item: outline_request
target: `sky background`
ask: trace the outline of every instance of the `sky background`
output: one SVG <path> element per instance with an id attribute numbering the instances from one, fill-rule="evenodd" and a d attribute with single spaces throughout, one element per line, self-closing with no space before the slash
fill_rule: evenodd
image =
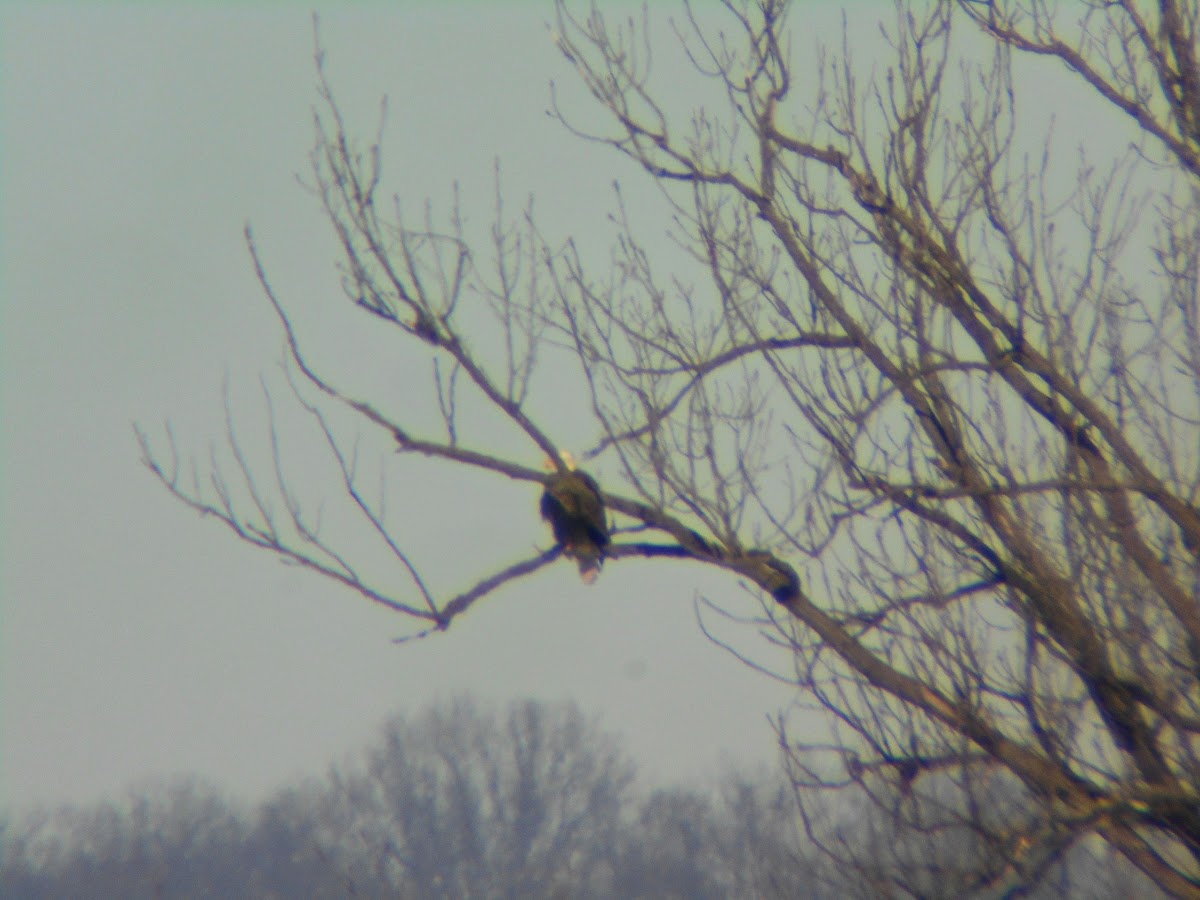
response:
<path id="1" fill-rule="evenodd" d="M 254 278 L 241 231 L 251 221 L 272 279 L 323 364 L 400 415 L 405 409 L 404 384 L 428 367 L 342 299 L 334 266 L 335 246 L 317 203 L 295 180 L 307 167 L 316 97 L 309 10 L 297 4 L 203 9 L 197 5 L 9 6 L 0 7 L 0 330 L 3 342 L 0 719 L 0 806 L 92 801 L 176 773 L 200 774 L 248 801 L 330 764 L 368 741 L 385 717 L 469 690 L 488 700 L 572 698 L 624 737 L 649 781 L 695 777 L 775 759 L 768 718 L 792 700 L 791 690 L 747 668 L 700 633 L 693 603 L 698 593 L 737 604 L 737 584 L 685 565 L 620 562 L 586 590 L 566 562 L 488 599 L 442 636 L 398 646 L 405 622 L 339 587 L 239 542 L 228 530 L 175 502 L 142 465 L 131 425 L 139 422 L 157 442 L 169 418 L 182 453 L 205 461 L 224 434 L 223 384 L 248 447 L 262 459 L 265 418 L 260 376 L 283 398 L 280 329 Z M 352 130 L 370 139 L 383 95 L 390 97 L 384 152 L 388 186 L 414 211 L 428 198 L 444 211 L 457 179 L 471 228 L 487 227 L 497 158 L 512 207 L 533 195 L 545 231 L 579 239 L 593 259 L 604 259 L 613 180 L 620 178 L 650 245 L 669 261 L 673 252 L 646 181 L 608 151 L 578 141 L 546 115 L 552 78 L 572 97 L 573 74 L 548 37 L 549 4 L 396 4 L 321 11 L 328 71 Z M 392 514 L 402 537 L 447 596 L 548 541 L 533 488 L 460 478 L 444 465 L 398 459 L 363 435 L 391 468 Z M 292 477 L 314 503 L 337 495 L 311 429 L 281 413 Z M 571 406 L 573 382 L 566 377 L 537 398 L 548 417 Z M 597 437 L 564 412 L 559 443 L 583 448 Z M 806 42 L 838 20 L 818 19 L 801 3 Z M 507 439 L 483 429 L 472 435 L 480 447 Z M 874 11 L 853 28 L 875 33 Z"/>
<path id="2" fill-rule="evenodd" d="M 308 173 L 316 98 L 311 8 L 300 5 L 54 5 L 0 4 L 0 808 L 95 800 L 183 772 L 203 776 L 248 802 L 328 766 L 369 742 L 385 718 L 469 691 L 486 701 L 570 698 L 624 738 L 649 783 L 718 775 L 722 766 L 773 765 L 777 753 L 768 719 L 797 699 L 788 687 L 752 670 L 704 636 L 695 619 L 698 596 L 753 613 L 758 608 L 734 581 L 692 565 L 624 560 L 609 565 L 597 585 L 586 589 L 566 561 L 488 598 L 441 636 L 397 646 L 408 623 L 343 588 L 250 547 L 173 499 L 142 464 L 132 424 L 143 426 L 161 454 L 168 419 L 185 465 L 194 457 L 204 478 L 212 454 L 232 473 L 224 440 L 226 395 L 239 439 L 264 483 L 271 477 L 264 384 L 273 395 L 289 481 L 310 511 L 322 510 L 326 533 L 359 548 L 319 433 L 287 397 L 281 328 L 257 283 L 241 232 L 251 223 L 263 260 L 313 362 L 339 385 L 419 430 L 430 424 L 430 402 L 412 391 L 429 373 L 430 349 L 392 334 L 344 299 L 335 265 L 338 252 L 317 200 L 296 180 Z M 531 196 L 543 234 L 572 240 L 601 277 L 611 241 L 614 180 L 661 277 L 694 275 L 668 235 L 669 211 L 643 174 L 609 150 L 576 139 L 548 115 L 551 82 L 575 122 L 595 121 L 595 111 L 549 37 L 550 3 L 397 3 L 318 7 L 327 71 L 351 132 L 371 142 L 387 95 L 383 185 L 418 220 L 427 199 L 443 222 L 457 185 L 469 238 L 487 239 L 499 162 L 507 214 L 516 216 Z M 393 453 L 387 438 L 343 417 L 336 421 L 370 478 L 386 472 L 390 523 L 442 598 L 549 543 L 535 488 Z M 1019 137 L 1039 165 L 1041 133 L 1053 115 L 1063 191 L 1071 186 L 1083 139 L 1102 158 L 1128 135 L 1095 131 L 1100 102 L 1047 60 L 1024 60 L 1017 74 Z M 530 407 L 561 447 L 582 451 L 598 437 L 579 413 L 579 376 L 566 369 L 540 382 Z M 655 17 L 655 92 L 682 119 L 711 98 L 684 67 L 666 15 Z M 816 1 L 796 3 L 791 16 L 797 96 L 805 93 L 819 43 L 841 47 L 841 9 Z M 878 21 L 891 7 L 867 1 L 850 5 L 848 41 L 863 70 L 881 60 Z M 473 418 L 465 443 L 536 467 L 542 454 L 488 418 Z M 761 662 L 786 670 L 750 627 L 721 632 Z M 409 584 L 363 549 L 381 584 L 402 600 L 414 598 Z M 791 732 L 819 741 L 821 722 L 794 713 Z M 486 318 L 466 323 L 480 335 L 493 326 Z M 617 476 L 602 466 L 589 468 L 607 484 Z M 604 7 L 638 14 L 632 3 Z"/>

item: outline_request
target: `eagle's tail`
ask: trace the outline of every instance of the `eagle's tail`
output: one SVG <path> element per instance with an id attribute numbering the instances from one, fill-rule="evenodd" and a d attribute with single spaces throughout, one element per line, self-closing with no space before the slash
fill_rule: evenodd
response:
<path id="1" fill-rule="evenodd" d="M 603 560 L 598 548 L 594 546 L 582 546 L 577 544 L 569 548 L 568 555 L 574 558 L 577 563 L 581 579 L 585 584 L 590 585 L 594 584 L 599 576 Z"/>

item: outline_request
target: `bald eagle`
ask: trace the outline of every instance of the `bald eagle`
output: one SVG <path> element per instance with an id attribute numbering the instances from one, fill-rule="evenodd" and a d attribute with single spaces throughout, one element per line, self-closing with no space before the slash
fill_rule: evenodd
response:
<path id="1" fill-rule="evenodd" d="M 544 466 L 550 473 L 545 480 L 540 506 L 541 516 L 550 523 L 556 541 L 562 549 L 564 555 L 576 561 L 583 581 L 587 584 L 593 584 L 598 576 L 610 538 L 604 505 L 597 482 L 587 473 L 576 469 L 574 459 L 564 451 L 561 456 L 567 471 L 559 471 L 553 461 L 547 459 Z"/>

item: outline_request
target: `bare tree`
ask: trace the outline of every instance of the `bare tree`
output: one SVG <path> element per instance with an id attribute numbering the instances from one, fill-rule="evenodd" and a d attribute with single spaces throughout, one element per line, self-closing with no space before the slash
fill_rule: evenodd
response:
<path id="1" fill-rule="evenodd" d="M 1200 78 L 1196 2 L 1087 2 L 1056 11 L 1040 0 L 901 4 L 885 30 L 884 55 L 863 66 L 850 43 L 801 55 L 786 28 L 784 0 L 727 0 L 727 25 L 711 29 L 686 5 L 674 33 L 709 92 L 706 108 L 672 105 L 651 75 L 651 23 L 557 5 L 554 38 L 595 103 L 590 119 L 559 115 L 569 129 L 634 161 L 672 206 L 672 233 L 693 267 L 664 273 L 616 197 L 617 239 L 600 273 L 577 244 L 546 239 L 530 212 L 509 220 L 498 205 L 489 270 L 453 212 L 446 227 L 406 224 L 382 196 L 380 146 L 357 150 L 323 77 L 313 183 L 337 235 L 348 299 L 436 362 L 427 387 L 441 418 L 438 432 L 342 390 L 311 362 L 247 232 L 259 279 L 284 326 L 298 394 L 316 419 L 352 502 L 410 578 L 408 589 L 377 587 L 304 513 L 274 455 L 287 516 L 279 517 L 230 429 L 242 494 L 215 470 L 207 487 L 144 443 L 147 462 L 180 499 L 225 521 L 240 537 L 315 569 L 416 621 L 418 634 L 445 628 L 483 596 L 554 561 L 558 547 L 508 565 L 448 598 L 431 589 L 366 490 L 327 410 L 343 406 L 411 452 L 537 485 L 545 473 L 465 438 L 475 416 L 499 414 L 530 451 L 558 459 L 558 436 L 533 414 L 533 395 L 567 355 L 576 362 L 598 439 L 584 455 L 615 523 L 608 558 L 675 556 L 720 569 L 761 591 L 763 618 L 794 651 L 796 682 L 830 725 L 822 739 L 788 743 L 791 772 L 805 811 L 825 795 L 875 806 L 908 841 L 931 841 L 947 826 L 969 829 L 977 850 L 969 873 L 932 855 L 921 878 L 883 877 L 879 892 L 918 895 L 943 876 L 981 893 L 1015 893 L 1036 884 L 1071 848 L 1098 841 L 1173 896 L 1200 896 Z M 1021 110 L 1048 78 L 1096 110 L 1084 128 L 1063 136 Z M 813 827 L 811 836 L 839 862 L 864 863 L 856 849 Z M 996 783 L 1016 786 L 995 805 Z"/>
<path id="2" fill-rule="evenodd" d="M 393 718 L 362 760 L 334 773 L 320 806 L 312 815 L 314 841 L 359 882 L 355 889 L 367 895 L 387 894 L 403 897 L 533 897 L 538 896 L 605 897 L 619 858 L 618 833 L 634 770 L 615 740 L 586 719 L 573 705 L 550 705 L 529 701 L 512 705 L 499 717 L 462 698 L 449 706 L 431 709 L 416 719 Z"/>

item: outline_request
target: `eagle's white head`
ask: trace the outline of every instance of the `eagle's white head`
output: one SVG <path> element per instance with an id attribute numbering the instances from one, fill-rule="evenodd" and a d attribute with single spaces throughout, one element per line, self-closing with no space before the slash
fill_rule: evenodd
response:
<path id="1" fill-rule="evenodd" d="M 569 451 L 563 450 L 559 452 L 559 457 L 568 471 L 575 471 L 577 467 L 575 459 Z M 558 464 L 550 457 L 544 457 L 542 464 L 542 470 L 548 473 L 556 472 L 559 468 Z"/>

